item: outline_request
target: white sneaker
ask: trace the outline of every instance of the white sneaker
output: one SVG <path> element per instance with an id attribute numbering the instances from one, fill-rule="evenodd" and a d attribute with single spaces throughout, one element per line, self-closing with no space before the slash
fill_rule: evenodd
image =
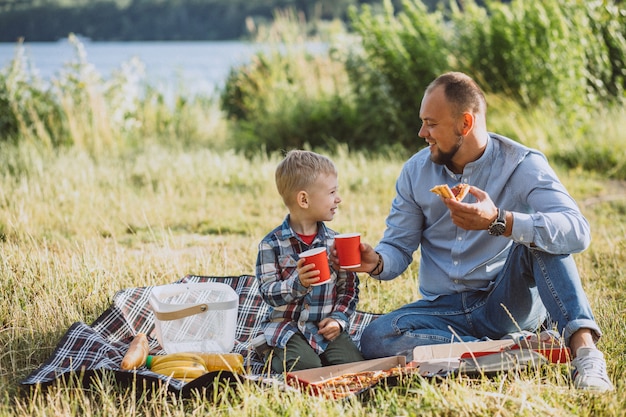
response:
<path id="1" fill-rule="evenodd" d="M 572 369 L 572 377 L 574 385 L 577 389 L 581 389 L 599 392 L 605 392 L 615 390 L 607 374 L 606 368 L 606 364 L 603 353 L 596 348 L 590 347 L 580 347 L 577 351 L 576 358 L 571 361 Z"/>

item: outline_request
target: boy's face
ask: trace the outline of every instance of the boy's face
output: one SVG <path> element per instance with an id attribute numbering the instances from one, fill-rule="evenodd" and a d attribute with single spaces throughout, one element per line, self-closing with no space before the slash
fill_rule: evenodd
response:
<path id="1" fill-rule="evenodd" d="M 308 195 L 308 213 L 311 219 L 317 221 L 331 221 L 334 217 L 338 205 L 341 201 L 338 192 L 338 180 L 336 175 L 321 174 L 307 191 Z"/>

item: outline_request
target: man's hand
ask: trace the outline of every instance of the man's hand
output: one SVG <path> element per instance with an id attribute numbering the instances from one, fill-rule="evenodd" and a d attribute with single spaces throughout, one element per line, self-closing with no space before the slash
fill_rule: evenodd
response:
<path id="1" fill-rule="evenodd" d="M 342 330 L 340 324 L 333 318 L 328 317 L 319 322 L 318 326 L 318 330 L 319 334 L 323 336 L 327 340 L 332 341 L 336 339 L 340 334 Z"/>
<path id="2" fill-rule="evenodd" d="M 361 264 L 359 267 L 351 268 L 343 268 L 347 271 L 354 272 L 365 272 L 369 273 L 373 268 L 375 268 L 378 262 L 378 254 L 374 250 L 372 246 L 366 243 L 361 242 L 360 246 L 361 258 Z M 330 260 L 335 270 L 340 270 L 339 261 L 335 245 L 330 248 Z"/>
<path id="3" fill-rule="evenodd" d="M 449 209 L 452 222 L 457 226 L 466 230 L 487 230 L 490 224 L 494 221 L 497 216 L 497 208 L 486 192 L 476 187 L 471 186 L 469 192 L 476 198 L 477 202 L 471 204 L 459 202 L 452 198 L 448 198 L 442 199 Z"/>
<path id="4" fill-rule="evenodd" d="M 309 264 L 305 265 L 305 258 L 302 258 L 297 261 L 296 267 L 299 279 L 302 285 L 307 288 L 319 281 L 320 277 L 319 278 L 320 273 L 319 269 L 314 269 L 316 268 L 314 264 Z"/>

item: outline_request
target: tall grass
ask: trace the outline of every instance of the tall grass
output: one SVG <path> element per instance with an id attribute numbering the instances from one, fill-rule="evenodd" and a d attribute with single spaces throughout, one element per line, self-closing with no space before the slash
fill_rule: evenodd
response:
<path id="1" fill-rule="evenodd" d="M 185 99 L 182 95 L 169 104 L 156 90 L 137 94 L 129 86 L 141 86 L 140 63 L 134 63 L 111 80 L 99 79 L 77 46 L 77 61 L 48 89 L 18 56 L 14 66 L 0 76 L 0 106 L 9 111 L 0 114 L 0 277 L 0 415 L 153 416 L 214 415 L 276 416 L 289 415 L 479 415 L 622 415 L 626 404 L 622 381 L 626 375 L 624 313 L 626 290 L 623 267 L 626 261 L 626 194 L 623 189 L 625 151 L 623 131 L 626 115 L 624 108 L 597 109 L 584 115 L 592 122 L 592 129 L 565 123 L 555 108 L 543 103 L 529 109 L 501 95 L 489 95 L 489 127 L 545 152 L 592 224 L 592 247 L 576 257 L 592 307 L 605 334 L 601 342 L 617 392 L 598 397 L 570 389 L 565 368 L 559 367 L 490 379 L 403 380 L 399 387 L 378 387 L 367 400 L 326 401 L 293 392 L 247 384 L 220 397 L 210 393 L 183 401 L 163 393 L 146 397 L 139 387 L 121 387 L 106 377 L 84 390 L 69 382 L 22 397 L 16 397 L 19 382 L 48 358 L 66 329 L 75 321 L 93 322 L 110 304 L 113 294 L 122 288 L 170 283 L 187 274 L 234 275 L 254 272 L 257 243 L 286 213 L 272 180 L 280 152 L 255 152 L 245 157 L 233 149 L 243 131 L 224 119 L 212 98 Z M 339 231 L 360 231 L 367 242 L 377 243 L 394 193 L 394 182 L 406 155 L 421 146 L 417 136 L 405 152 L 372 153 L 340 144 L 328 152 L 338 165 L 342 205 L 331 227 Z M 265 69 L 276 76 L 271 90 L 296 107 L 287 120 L 279 120 L 279 108 L 268 107 L 263 126 L 286 124 L 275 132 L 297 132 L 300 123 L 308 122 L 304 98 L 334 97 L 343 83 L 325 84 L 328 79 L 344 80 L 340 66 L 325 67 L 327 59 L 296 55 L 295 61 L 281 60 L 278 67 Z M 386 312 L 418 297 L 416 263 L 393 282 L 379 282 L 362 275 L 360 310 Z M 297 83 L 283 86 L 278 75 L 287 67 Z M 384 101 L 386 91 L 372 92 Z M 322 113 L 328 122 L 333 112 Z M 364 116 L 379 117 L 375 111 Z"/>
<path id="2" fill-rule="evenodd" d="M 144 63 L 135 58 L 121 64 L 110 78 L 103 78 L 96 68 L 90 63 L 83 44 L 72 34 L 68 39 L 75 51 L 74 58 L 64 64 L 63 69 L 48 80 L 43 80 L 25 53 L 22 43 L 17 43 L 15 56 L 10 65 L 0 71 L 0 141 L 27 141 L 53 148 L 68 146 L 87 150 L 93 158 L 104 152 L 126 152 L 149 143 L 168 143 L 174 146 L 189 146 L 196 145 L 223 148 L 224 143 L 217 141 L 224 136 L 214 133 L 225 131 L 224 121 L 216 109 L 217 103 L 212 97 L 186 95 L 182 88 L 169 98 L 146 82 Z"/>
<path id="3" fill-rule="evenodd" d="M 232 415 L 267 416 L 290 415 L 538 415 L 618 415 L 625 404 L 622 382 L 625 375 L 623 313 L 626 290 L 622 265 L 626 260 L 626 195 L 601 178 L 584 172 L 558 170 L 592 224 L 593 247 L 576 258 L 597 319 L 606 333 L 600 346 L 606 352 L 609 370 L 619 389 L 614 393 L 596 397 L 570 389 L 565 368 L 553 367 L 543 371 L 488 380 L 457 378 L 441 381 L 405 380 L 399 387 L 377 388 L 367 401 L 327 402 L 296 393 L 245 385 L 223 397 L 203 396 L 182 402 L 163 393 L 149 398 L 104 378 L 87 391 L 65 384 L 19 399 L 13 399 L 19 381 L 45 361 L 66 329 L 75 321 L 91 322 L 107 308 L 114 293 L 122 288 L 170 283 L 189 273 L 215 275 L 254 273 L 257 243 L 272 225 L 280 224 L 286 212 L 273 184 L 273 171 L 281 155 L 260 156 L 252 160 L 229 152 L 149 146 L 139 156 L 91 158 L 87 150 L 65 149 L 54 153 L 27 143 L 3 146 L 0 156 L 0 254 L 0 319 L 2 323 L 0 366 L 0 415 L 162 416 L 169 415 Z M 384 228 L 384 220 L 394 193 L 393 186 L 403 160 L 395 156 L 370 157 L 342 151 L 331 155 L 338 167 L 342 203 L 338 214 L 330 226 L 340 231 L 361 231 L 368 242 L 376 243 Z M 396 280 L 382 283 L 362 275 L 360 309 L 383 313 L 417 298 L 417 264 Z M 22 166 L 19 177 L 10 174 L 6 160 Z"/>

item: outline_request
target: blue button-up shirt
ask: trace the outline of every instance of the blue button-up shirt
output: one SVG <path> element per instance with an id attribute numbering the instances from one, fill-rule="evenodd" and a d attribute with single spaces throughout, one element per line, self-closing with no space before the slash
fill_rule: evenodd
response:
<path id="1" fill-rule="evenodd" d="M 430 159 L 430 150 L 426 148 L 417 153 L 405 163 L 396 184 L 396 194 L 386 221 L 387 228 L 376 249 L 384 258 L 384 271 L 377 279 L 390 280 L 403 273 L 411 262 L 414 252 L 420 247 L 421 258 L 419 271 L 420 293 L 424 299 L 434 299 L 441 295 L 474 290 L 489 290 L 496 276 L 503 266 L 512 242 L 518 242 L 553 254 L 566 254 L 580 252 L 587 248 L 590 242 L 589 224 L 548 163 L 544 155 L 502 136 L 490 133 L 484 154 L 477 160 L 466 165 L 462 174 L 457 175 L 444 166 L 433 163 Z M 513 228 L 511 237 L 493 237 L 485 230 L 465 230 L 454 225 L 451 220 L 449 211 L 438 195 L 429 191 L 433 186 L 446 183 L 451 187 L 460 182 L 470 184 L 487 192 L 496 206 L 513 213 Z M 469 203 L 476 201 L 470 193 L 463 202 Z"/>

